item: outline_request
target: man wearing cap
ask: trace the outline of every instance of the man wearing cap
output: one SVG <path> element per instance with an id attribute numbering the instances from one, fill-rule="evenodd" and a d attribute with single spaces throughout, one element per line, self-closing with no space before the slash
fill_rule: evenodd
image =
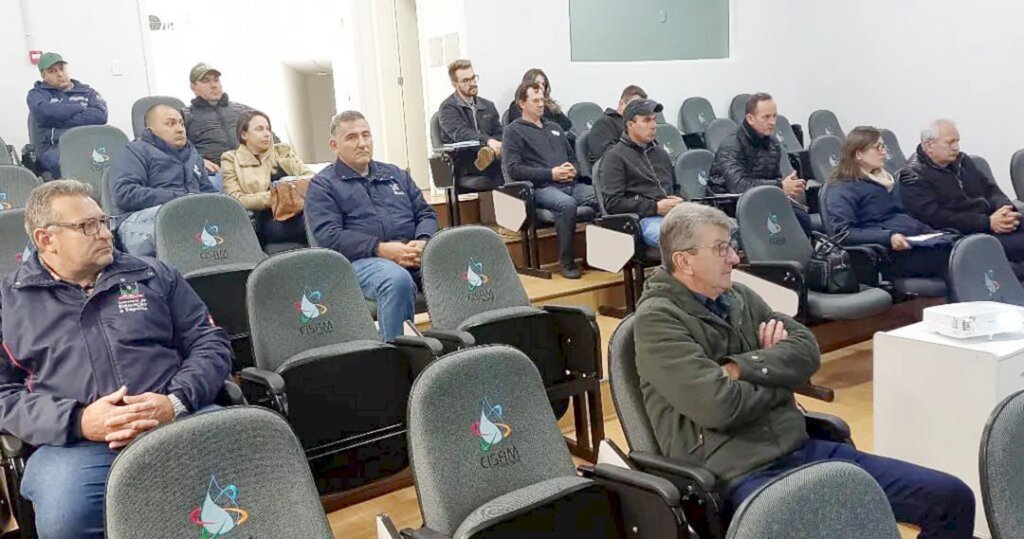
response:
<path id="1" fill-rule="evenodd" d="M 622 117 L 625 122 L 625 129 L 617 143 L 605 152 L 599 172 L 599 182 L 606 209 L 609 213 L 621 214 L 626 213 L 639 215 L 643 240 L 649 246 L 658 248 L 660 227 L 664 216 L 683 200 L 675 194 L 678 190 L 673 165 L 669 155 L 655 139 L 657 128 L 657 113 L 663 110 L 662 105 L 652 100 L 640 98 L 629 102 L 623 109 Z"/>
<path id="2" fill-rule="evenodd" d="M 573 149 L 559 125 L 543 119 L 545 104 L 543 86 L 535 82 L 522 82 L 515 92 L 516 103 L 522 110 L 522 116 L 508 125 L 503 134 L 503 162 L 504 176 L 513 181 L 530 181 L 534 187 L 534 199 L 538 207 L 549 210 L 555 214 L 555 225 L 559 248 L 559 260 L 563 276 L 572 279 L 581 278 L 581 272 L 574 259 L 574 242 L 578 206 L 587 206 L 597 211 L 596 195 L 592 185 L 580 183 L 578 163 Z"/>
<path id="3" fill-rule="evenodd" d="M 196 96 L 184 110 L 185 116 L 185 124 L 188 140 L 196 147 L 203 159 L 204 165 L 215 187 L 221 191 L 222 182 L 219 165 L 223 153 L 237 149 L 239 142 L 236 136 L 236 125 L 239 115 L 251 107 L 235 102 L 231 102 L 228 96 L 223 90 L 220 80 L 221 72 L 209 64 L 199 63 L 190 70 L 191 89 Z"/>
<path id="4" fill-rule="evenodd" d="M 78 126 L 106 124 L 108 119 L 107 105 L 99 93 L 89 86 L 71 78 L 66 62 L 61 55 L 54 52 L 47 52 L 41 56 L 38 65 L 42 80 L 37 82 L 27 95 L 27 102 L 30 113 L 30 127 L 32 138 L 37 142 L 36 155 L 44 170 L 56 178 L 60 177 L 58 144 L 61 136 L 67 129 Z"/>
<path id="5" fill-rule="evenodd" d="M 793 204 L 794 213 L 805 233 L 811 235 L 811 221 L 806 208 L 806 181 L 799 178 L 795 171 L 783 178 L 779 164 L 783 154 L 780 144 L 774 136 L 777 117 L 777 107 L 771 95 L 764 93 L 754 93 L 747 102 L 745 119 L 736 131 L 725 138 L 717 150 L 710 174 L 708 187 L 712 192 L 741 194 L 753 187 L 765 185 L 780 187 Z"/>

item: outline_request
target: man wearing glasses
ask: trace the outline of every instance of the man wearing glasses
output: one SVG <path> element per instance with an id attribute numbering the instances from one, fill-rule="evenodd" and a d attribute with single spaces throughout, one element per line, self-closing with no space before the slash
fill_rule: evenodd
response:
<path id="1" fill-rule="evenodd" d="M 154 259 L 138 259 L 114 250 L 107 217 L 91 197 L 90 186 L 75 180 L 57 180 L 35 187 L 27 202 L 25 226 L 37 251 L 0 284 L 0 427 L 38 448 L 27 461 L 21 493 L 33 503 L 39 537 L 103 537 L 103 494 L 109 468 L 118 450 L 141 434 L 179 416 L 210 406 L 231 371 L 230 347 L 225 332 L 211 324 L 207 308 L 176 270 Z"/>
<path id="2" fill-rule="evenodd" d="M 460 59 L 448 65 L 448 73 L 455 92 L 442 103 L 439 112 L 442 135 L 442 142 L 446 144 L 474 140 L 479 141 L 480 145 L 475 160 L 470 153 L 460 152 L 455 159 L 456 176 L 470 176 L 483 174 L 501 183 L 502 175 L 500 160 L 502 148 L 502 127 L 499 114 L 493 102 L 478 96 L 478 88 L 479 76 L 475 74 L 470 60 Z"/>
<path id="3" fill-rule="evenodd" d="M 876 478 L 888 497 L 897 520 L 921 527 L 921 537 L 972 537 L 975 503 L 972 492 L 962 481 L 950 475 L 900 461 L 860 452 L 850 445 L 809 438 L 804 417 L 794 398 L 793 389 L 807 382 L 820 366 L 819 346 L 810 330 L 784 314 L 774 312 L 754 291 L 731 280 L 731 271 L 740 261 L 730 237 L 731 221 L 719 209 L 682 201 L 663 220 L 660 239 L 663 264 L 646 283 L 636 311 L 636 363 L 647 412 L 663 455 L 710 470 L 727 489 L 726 512 L 731 513 L 756 489 L 786 471 L 820 460 L 841 459 L 855 463 Z"/>
<path id="4" fill-rule="evenodd" d="M 940 119 L 932 122 L 921 131 L 921 141 L 905 167 L 897 173 L 897 182 L 904 207 L 910 215 L 936 229 L 953 229 L 962 234 L 984 233 L 991 234 L 1002 244 L 1008 259 L 1012 261 L 1024 261 L 1024 231 L 1020 229 L 1021 215 L 995 182 L 979 169 L 972 158 L 959 150 L 960 135 L 953 121 Z"/>

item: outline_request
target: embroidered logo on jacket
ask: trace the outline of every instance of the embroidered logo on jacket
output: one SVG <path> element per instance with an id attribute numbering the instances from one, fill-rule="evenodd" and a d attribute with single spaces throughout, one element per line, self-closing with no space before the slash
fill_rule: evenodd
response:
<path id="1" fill-rule="evenodd" d="M 200 539 L 212 539 L 223 537 L 248 520 L 249 516 L 247 511 L 238 506 L 238 487 L 232 484 L 222 487 L 217 482 L 212 474 L 202 506 L 194 509 L 189 516 L 189 521 L 201 528 Z"/>
<path id="2" fill-rule="evenodd" d="M 120 285 L 119 295 L 117 303 L 119 314 L 148 311 L 148 301 L 144 294 L 139 289 L 138 283 L 124 284 Z"/>

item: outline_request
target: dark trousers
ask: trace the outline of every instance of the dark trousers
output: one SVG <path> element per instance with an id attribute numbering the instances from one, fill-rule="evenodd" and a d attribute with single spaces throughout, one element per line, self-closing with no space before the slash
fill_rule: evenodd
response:
<path id="1" fill-rule="evenodd" d="M 794 206 L 793 209 L 795 215 L 806 236 L 810 239 L 812 230 L 811 218 L 807 211 Z"/>
<path id="2" fill-rule="evenodd" d="M 811 439 L 800 449 L 783 457 L 769 468 L 743 476 L 736 482 L 727 504 L 730 513 L 758 488 L 785 472 L 806 464 L 827 460 L 839 460 L 851 462 L 868 472 L 879 483 L 890 503 L 897 521 L 921 527 L 920 538 L 971 538 L 973 534 L 975 511 L 975 499 L 969 487 L 959 479 L 948 474 L 901 461 L 858 451 L 850 445 Z"/>
<path id="3" fill-rule="evenodd" d="M 301 213 L 285 221 L 276 221 L 271 210 L 265 211 L 257 212 L 258 234 L 261 244 L 294 242 L 306 245 L 307 239 L 303 214 Z"/>
<path id="4" fill-rule="evenodd" d="M 577 207 L 588 206 L 597 210 L 596 194 L 593 185 L 575 182 L 550 185 L 534 191 L 534 197 L 537 207 L 551 211 L 555 217 L 555 226 L 559 249 L 559 261 L 563 267 L 571 267 L 574 262 L 574 241 L 576 226 L 576 215 Z"/>
<path id="5" fill-rule="evenodd" d="M 1002 245 L 1007 258 L 1012 262 L 1024 262 L 1024 226 L 1009 234 L 992 234 Z"/>
<path id="6" fill-rule="evenodd" d="M 892 263 L 893 274 L 902 277 L 936 277 L 945 278 L 948 272 L 951 245 L 927 248 L 915 248 L 905 251 L 890 251 L 890 256 Z"/>

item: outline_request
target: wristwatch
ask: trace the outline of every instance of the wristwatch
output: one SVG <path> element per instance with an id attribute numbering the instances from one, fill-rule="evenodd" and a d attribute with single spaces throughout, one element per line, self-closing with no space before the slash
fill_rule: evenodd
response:
<path id="1" fill-rule="evenodd" d="M 188 413 L 188 408 L 174 395 L 172 394 L 167 396 L 172 405 L 174 413 L 175 419 L 179 417 Z"/>

